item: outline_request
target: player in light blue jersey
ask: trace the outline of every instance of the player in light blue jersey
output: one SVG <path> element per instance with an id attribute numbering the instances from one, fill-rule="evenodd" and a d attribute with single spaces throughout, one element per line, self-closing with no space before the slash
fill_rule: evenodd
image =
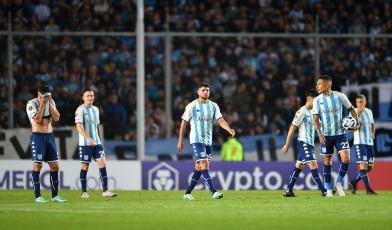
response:
<path id="1" fill-rule="evenodd" d="M 313 117 L 311 111 L 313 107 L 313 102 L 314 98 L 318 96 L 317 90 L 311 89 L 306 91 L 306 96 L 307 100 L 305 105 L 299 109 L 296 113 L 291 126 L 289 130 L 286 142 L 282 149 L 282 153 L 286 154 L 289 148 L 292 138 L 297 127 L 299 128 L 299 133 L 297 141 L 298 141 L 297 146 L 299 152 L 296 164 L 290 176 L 289 182 L 287 188 L 287 189 L 284 193 L 284 197 L 296 197 L 293 192 L 293 188 L 296 182 L 299 175 L 304 168 L 306 164 L 308 164 L 312 174 L 313 179 L 317 185 L 320 191 L 322 196 L 325 196 L 327 191 L 324 187 L 319 175 L 318 171 L 318 167 L 316 158 L 314 154 L 314 145 L 315 129 L 313 123 Z"/>
<path id="2" fill-rule="evenodd" d="M 231 129 L 220 113 L 220 110 L 217 104 L 209 100 L 210 91 L 209 84 L 202 81 L 198 86 L 198 91 L 197 91 L 199 98 L 193 101 L 186 106 L 182 119 L 179 136 L 179 140 L 177 148 L 180 153 L 183 149 L 183 139 L 186 127 L 189 122 L 191 126 L 190 137 L 190 144 L 192 145 L 196 160 L 194 172 L 186 192 L 183 197 L 184 200 L 194 200 L 191 192 L 199 180 L 202 175 L 208 187 L 212 194 L 212 199 L 218 199 L 222 198 L 224 194 L 216 191 L 209 172 L 209 161 L 211 152 L 213 120 L 217 119 L 221 127 L 229 132 L 233 138 L 235 131 Z"/>
<path id="3" fill-rule="evenodd" d="M 59 157 L 53 133 L 52 120 L 56 122 L 59 121 L 60 115 L 56 108 L 54 100 L 52 99 L 49 86 L 42 85 L 37 88 L 38 93 L 38 97 L 27 102 L 26 109 L 32 128 L 32 133 L 30 145 L 33 164 L 32 179 L 33 186 L 36 199 L 35 202 L 41 203 L 48 202 L 41 196 L 40 189 L 40 179 L 39 177 L 43 162 L 49 163 L 50 171 L 50 181 L 52 193 L 52 202 L 67 202 L 58 195 L 58 188 L 59 182 L 58 178 L 59 164 Z"/>
<path id="4" fill-rule="evenodd" d="M 94 93 L 91 89 L 86 89 L 83 93 L 83 98 L 84 104 L 78 107 L 75 114 L 75 121 L 77 129 L 79 133 L 79 153 L 81 165 L 80 179 L 81 183 L 82 191 L 82 198 L 91 198 L 87 192 L 87 173 L 92 156 L 97 163 L 99 168 L 100 177 L 103 188 L 103 197 L 114 197 L 118 194 L 111 192 L 108 188 L 107 172 L 106 168 L 105 155 L 102 145 L 99 133 L 99 111 L 97 107 L 93 106 L 94 98 Z"/>
<path id="5" fill-rule="evenodd" d="M 373 145 L 373 139 L 375 139 L 375 125 L 372 112 L 371 110 L 365 107 L 367 103 L 365 95 L 358 95 L 356 98 L 356 104 L 357 106 L 356 111 L 359 117 L 359 121 L 361 125 L 358 130 L 354 134 L 354 145 L 357 157 L 357 164 L 359 164 L 360 169 L 354 180 L 350 181 L 349 185 L 353 194 L 356 194 L 356 186 L 358 182 L 362 179 L 363 182 L 367 190 L 367 195 L 377 195 L 377 193 L 372 190 L 369 183 L 368 172 L 370 172 L 374 165 L 375 153 Z"/>
<path id="6" fill-rule="evenodd" d="M 318 79 L 316 87 L 320 95 L 314 99 L 313 104 L 313 110 L 312 110 L 315 128 L 321 144 L 321 155 L 323 156 L 324 166 L 324 177 L 327 189 L 326 197 L 331 197 L 333 196 L 331 171 L 332 173 L 332 156 L 334 152 L 334 147 L 335 147 L 340 157 L 341 163 L 339 173 L 336 184 L 336 188 L 340 196 L 345 196 L 342 184 L 343 179 L 347 172 L 350 159 L 350 149 L 348 140 L 345 134 L 345 131 L 342 125 L 342 120 L 343 106 L 350 110 L 351 113 L 358 125 L 358 118 L 353 106 L 348 99 L 347 96 L 339 92 L 331 90 L 332 82 L 332 78 L 328 75 L 321 75 Z M 349 132 L 354 132 L 358 127 L 357 127 Z"/>

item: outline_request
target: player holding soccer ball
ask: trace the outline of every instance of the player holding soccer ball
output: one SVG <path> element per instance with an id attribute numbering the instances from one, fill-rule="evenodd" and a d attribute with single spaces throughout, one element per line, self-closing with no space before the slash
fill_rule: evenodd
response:
<path id="1" fill-rule="evenodd" d="M 212 194 L 212 199 L 222 199 L 224 194 L 216 191 L 213 182 L 209 173 L 209 158 L 212 151 L 211 145 L 212 143 L 212 131 L 214 119 L 218 120 L 220 126 L 227 131 L 233 136 L 235 135 L 235 131 L 229 127 L 229 126 L 222 116 L 218 105 L 215 103 L 209 100 L 210 91 L 209 84 L 202 81 L 198 86 L 198 92 L 199 98 L 193 101 L 186 106 L 184 114 L 182 116 L 182 121 L 180 129 L 178 145 L 177 146 L 178 151 L 181 152 L 184 146 L 183 143 L 183 138 L 187 124 L 191 123 L 190 139 L 190 143 L 192 146 L 196 160 L 195 169 L 193 175 L 186 192 L 183 197 L 184 200 L 194 200 L 191 192 L 199 180 L 202 175 L 208 187 Z"/>
<path id="2" fill-rule="evenodd" d="M 297 111 L 293 120 L 287 138 L 286 143 L 282 149 L 282 153 L 286 154 L 289 148 L 291 140 L 293 136 L 295 130 L 298 126 L 299 131 L 297 147 L 299 152 L 296 164 L 291 174 L 287 189 L 284 194 L 285 197 L 296 197 L 292 190 L 295 184 L 297 179 L 301 172 L 304 168 L 306 164 L 308 164 L 312 174 L 312 176 L 318 187 L 321 192 L 321 195 L 325 196 L 327 191 L 324 187 L 322 182 L 319 176 L 317 162 L 316 158 L 314 154 L 314 137 L 315 131 L 313 119 L 311 111 L 313 107 L 314 98 L 318 96 L 317 90 L 311 89 L 306 91 L 306 97 L 307 99 L 306 104 Z"/>
<path id="3" fill-rule="evenodd" d="M 75 116 L 75 121 L 77 129 L 79 133 L 79 153 L 81 165 L 80 179 L 81 183 L 82 191 L 82 198 L 91 198 L 87 192 L 87 173 L 91 159 L 93 156 L 99 167 L 99 172 L 103 189 L 102 197 L 114 197 L 118 194 L 111 192 L 108 188 L 108 184 L 106 166 L 105 158 L 105 154 L 100 140 L 99 132 L 99 128 L 98 124 L 100 123 L 99 115 L 99 111 L 97 107 L 93 106 L 94 98 L 94 93 L 91 89 L 86 89 L 83 93 L 83 98 L 84 104 L 79 106 L 76 111 Z"/>
<path id="4" fill-rule="evenodd" d="M 345 134 L 345 130 L 342 125 L 342 118 L 343 106 L 349 109 L 352 115 L 358 124 L 358 118 L 354 108 L 348 99 L 347 96 L 340 92 L 331 90 L 332 82 L 332 78 L 328 75 L 321 75 L 318 79 L 316 88 L 320 95 L 314 99 L 312 112 L 316 131 L 318 134 L 321 145 L 321 154 L 324 160 L 324 177 L 327 189 L 327 197 L 333 197 L 332 182 L 332 156 L 334 152 L 334 147 L 335 147 L 341 159 L 341 163 L 339 173 L 336 184 L 336 188 L 340 196 L 345 196 L 342 184 L 343 179 L 347 172 L 350 159 L 350 148 L 348 140 Z M 348 132 L 354 132 L 359 127 L 357 126 Z M 319 123 L 321 119 L 321 124 Z"/>
<path id="5" fill-rule="evenodd" d="M 362 179 L 363 182 L 367 190 L 367 195 L 377 195 L 377 193 L 372 190 L 369 183 L 368 173 L 372 170 L 374 163 L 375 153 L 373 145 L 373 139 L 375 139 L 375 125 L 372 112 L 371 110 L 365 107 L 367 103 L 365 95 L 358 95 L 356 98 L 356 104 L 357 106 L 356 111 L 359 116 L 359 121 L 361 125 L 359 129 L 354 133 L 354 145 L 357 157 L 357 164 L 359 164 L 360 169 L 355 179 L 349 182 L 349 185 L 353 194 L 356 194 L 356 186 L 358 182 Z"/>

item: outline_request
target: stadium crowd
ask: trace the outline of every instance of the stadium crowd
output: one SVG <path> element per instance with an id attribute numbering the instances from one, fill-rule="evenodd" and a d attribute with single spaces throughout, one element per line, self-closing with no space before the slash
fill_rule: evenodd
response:
<path id="1" fill-rule="evenodd" d="M 239 128 L 243 135 L 252 135 L 265 133 L 286 134 L 294 113 L 304 102 L 306 89 L 314 88 L 315 40 L 298 38 L 270 39 L 245 36 L 244 33 L 314 33 L 316 29 L 315 17 L 319 14 L 319 33 L 381 34 L 392 33 L 392 10 L 390 1 L 371 0 L 357 2 L 353 0 L 339 1 L 300 0 L 296 1 L 274 0 L 176 0 L 170 1 L 144 0 L 145 30 L 149 32 L 171 31 L 176 32 L 237 32 L 239 37 L 174 37 L 171 60 L 173 68 L 173 117 L 165 117 L 164 94 L 164 37 L 145 37 L 146 139 L 164 138 L 166 122 L 171 122 L 173 128 L 172 137 L 178 136 L 184 106 L 196 98 L 196 85 L 202 81 L 209 82 L 212 94 L 211 100 L 218 103 L 228 123 Z M 105 139 L 136 140 L 136 37 L 91 37 L 49 36 L 13 36 L 12 57 L 13 61 L 14 111 L 14 127 L 30 127 L 25 110 L 26 101 L 36 96 L 36 87 L 41 84 L 50 85 L 61 119 L 55 126 L 74 126 L 74 111 L 81 103 L 81 93 L 86 87 L 94 90 L 96 96 L 95 103 L 100 110 L 101 121 L 105 128 Z M 8 30 L 8 12 L 11 12 L 12 31 L 136 31 L 136 0 L 83 0 L 66 1 L 2 0 L 0 4 L 0 31 Z M 334 84 L 339 91 L 342 85 L 353 85 L 377 82 L 392 82 L 391 38 L 322 38 L 320 42 L 321 62 L 321 72 L 335 72 Z M 7 37 L 0 36 L 1 61 L 0 70 L 0 128 L 8 128 L 7 76 Z M 222 138 L 217 132 L 215 138 Z"/>

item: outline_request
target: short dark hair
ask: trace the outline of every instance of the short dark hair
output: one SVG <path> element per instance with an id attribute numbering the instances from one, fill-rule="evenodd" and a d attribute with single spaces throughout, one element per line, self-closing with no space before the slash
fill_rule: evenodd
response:
<path id="1" fill-rule="evenodd" d="M 94 92 L 92 89 L 88 88 L 84 89 L 82 92 L 82 96 L 83 96 L 85 92 L 89 92 L 90 91 Z"/>
<path id="2" fill-rule="evenodd" d="M 360 94 L 356 96 L 356 99 L 365 99 L 366 101 L 366 96 L 362 94 Z"/>
<path id="3" fill-rule="evenodd" d="M 317 91 L 314 89 L 308 89 L 306 92 L 306 97 L 317 97 L 319 95 Z"/>
<path id="4" fill-rule="evenodd" d="M 208 87 L 209 88 L 210 87 L 208 83 L 206 82 L 202 82 L 198 84 L 198 89 L 199 89 L 203 87 Z"/>
<path id="5" fill-rule="evenodd" d="M 332 85 L 332 77 L 329 75 L 321 75 L 318 77 L 319 81 L 320 79 L 325 81 L 329 81 Z"/>
<path id="6" fill-rule="evenodd" d="M 51 91 L 49 87 L 50 86 L 45 85 L 41 85 L 37 88 L 37 92 L 43 94 L 44 94 Z"/>

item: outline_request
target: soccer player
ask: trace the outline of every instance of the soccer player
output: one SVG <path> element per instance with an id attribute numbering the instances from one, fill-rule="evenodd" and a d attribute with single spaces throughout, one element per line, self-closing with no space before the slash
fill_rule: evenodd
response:
<path id="1" fill-rule="evenodd" d="M 32 132 L 30 145 L 33 163 L 32 180 L 35 196 L 36 197 L 35 202 L 40 203 L 49 202 L 41 196 L 40 189 L 40 180 L 39 176 L 42 168 L 42 162 L 48 163 L 50 170 L 50 181 L 52 193 L 52 202 L 67 202 L 58 195 L 58 188 L 59 182 L 58 178 L 59 164 L 59 157 L 53 133 L 52 120 L 56 122 L 59 121 L 60 115 L 56 108 L 54 100 L 52 99 L 49 86 L 42 85 L 37 88 L 38 95 L 37 97 L 27 102 L 26 109 L 32 128 Z"/>
<path id="2" fill-rule="evenodd" d="M 291 126 L 289 130 L 286 142 L 282 149 L 282 153 L 286 154 L 289 148 L 291 140 L 296 129 L 298 126 L 299 131 L 297 147 L 299 152 L 296 164 L 290 176 L 289 182 L 287 188 L 287 189 L 284 193 L 284 197 L 296 197 L 293 192 L 293 188 L 296 182 L 299 175 L 304 168 L 306 164 L 308 164 L 312 174 L 313 179 L 316 183 L 318 187 L 321 192 L 321 195 L 325 196 L 327 191 L 324 187 L 319 175 L 318 170 L 317 162 L 316 158 L 314 154 L 314 137 L 315 131 L 312 113 L 313 104 L 314 98 L 318 96 L 317 90 L 311 89 L 306 91 L 306 96 L 307 100 L 305 105 L 300 108 L 296 113 Z"/>
<path id="3" fill-rule="evenodd" d="M 224 194 L 216 191 L 212 180 L 209 173 L 209 163 L 212 147 L 211 149 L 212 139 L 212 131 L 214 119 L 218 120 L 220 126 L 231 134 L 232 138 L 235 134 L 235 131 L 229 127 L 229 126 L 222 116 L 219 108 L 217 104 L 209 100 L 210 91 L 209 84 L 202 81 L 198 86 L 198 98 L 187 105 L 184 113 L 182 116 L 182 120 L 177 148 L 180 153 L 183 149 L 183 138 L 187 124 L 190 123 L 191 127 L 190 136 L 190 144 L 192 145 L 196 160 L 194 172 L 186 192 L 183 197 L 184 200 L 194 200 L 194 198 L 191 194 L 191 192 L 199 180 L 202 175 L 208 187 L 212 194 L 212 199 L 218 199 L 223 198 Z"/>
<path id="4" fill-rule="evenodd" d="M 359 117 L 359 120 L 361 124 L 360 128 L 354 133 L 354 146 L 356 151 L 357 157 L 357 164 L 359 164 L 360 169 L 355 179 L 349 182 L 349 185 L 353 194 L 356 194 L 356 186 L 358 182 L 362 179 L 363 182 L 367 190 L 367 195 L 377 195 L 377 193 L 372 190 L 369 183 L 368 173 L 373 169 L 374 163 L 375 153 L 373 145 L 373 139 L 375 139 L 375 125 L 372 112 L 370 109 L 365 108 L 367 103 L 365 95 L 358 95 L 356 98 L 356 104 L 357 106 L 356 111 Z"/>
<path id="5" fill-rule="evenodd" d="M 87 180 L 86 182 L 87 173 L 92 156 L 97 163 L 99 168 L 100 177 L 103 188 L 103 192 L 102 197 L 114 197 L 118 195 L 111 192 L 108 188 L 107 172 L 106 168 L 105 155 L 104 150 L 102 146 L 99 134 L 99 128 L 98 124 L 100 123 L 99 116 L 99 111 L 97 107 L 93 106 L 94 98 L 94 92 L 89 89 L 85 89 L 82 98 L 84 103 L 77 108 L 75 115 L 75 121 L 77 129 L 79 133 L 79 153 L 81 165 L 80 179 L 81 183 L 82 191 L 82 198 L 91 198 L 87 192 Z"/>
<path id="6" fill-rule="evenodd" d="M 313 104 L 313 110 L 312 110 L 315 128 L 318 134 L 321 145 L 321 155 L 323 156 L 324 166 L 324 177 L 327 189 L 327 197 L 333 197 L 332 182 L 332 156 L 334 152 L 334 145 L 339 155 L 341 162 L 339 173 L 336 184 L 336 188 L 340 196 L 345 196 L 342 184 L 343 179 L 347 172 L 350 159 L 350 149 L 348 140 L 345 134 L 345 130 L 342 126 L 342 118 L 343 106 L 349 109 L 354 119 L 358 122 L 358 118 L 354 108 L 348 99 L 347 96 L 340 92 L 331 90 L 332 82 L 332 78 L 328 75 L 321 75 L 318 79 L 316 88 L 320 95 L 314 99 Z M 358 127 L 357 127 L 349 132 L 354 132 Z M 321 124 L 319 123 L 321 119 Z"/>

